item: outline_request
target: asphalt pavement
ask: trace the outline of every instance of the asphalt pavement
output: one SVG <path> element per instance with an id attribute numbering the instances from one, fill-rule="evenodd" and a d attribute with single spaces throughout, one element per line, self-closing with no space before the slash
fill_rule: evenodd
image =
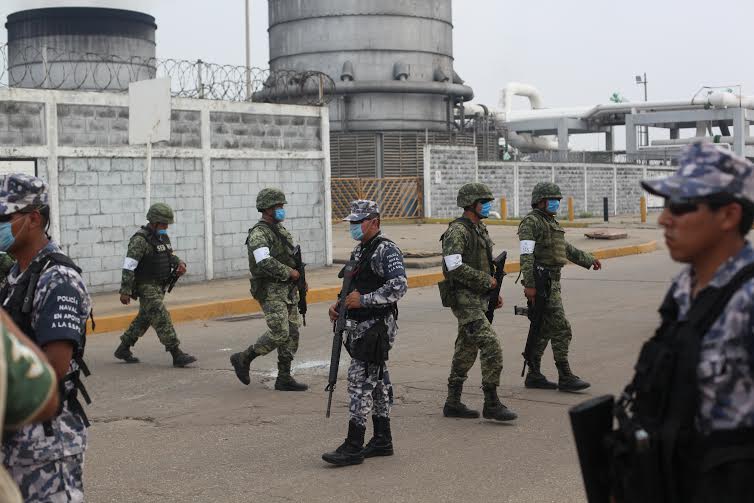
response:
<path id="1" fill-rule="evenodd" d="M 505 364 L 500 392 L 503 402 L 519 414 L 519 420 L 505 424 L 482 420 L 447 419 L 441 415 L 456 328 L 452 314 L 441 306 L 436 287 L 411 289 L 400 304 L 400 332 L 388 365 L 396 393 L 392 424 L 396 454 L 391 457 L 369 459 L 357 467 L 333 468 L 320 459 L 321 454 L 338 446 L 346 435 L 348 416 L 345 375 L 347 355 L 344 351 L 332 418 L 325 419 L 327 369 L 332 333 L 324 304 L 311 305 L 294 369 L 297 378 L 311 385 L 309 392 L 287 393 L 273 391 L 276 357 L 272 354 L 253 361 L 251 386 L 239 384 L 228 362 L 229 355 L 250 345 L 264 330 L 264 320 L 254 316 L 186 323 L 177 326 L 183 349 L 199 357 L 193 368 L 176 369 L 151 329 L 133 349 L 143 363 L 129 366 L 112 358 L 119 334 L 98 334 L 88 340 L 87 359 L 94 374 L 86 382 L 94 402 L 87 410 L 92 421 L 85 470 L 86 491 L 90 502 L 350 502 L 373 501 L 408 502 L 463 501 L 533 503 L 586 501 L 567 415 L 568 407 L 599 394 L 619 392 L 629 379 L 642 341 L 650 336 L 658 321 L 657 309 L 669 281 L 678 268 L 663 251 L 604 261 L 604 271 L 594 272 L 571 266 L 564 270 L 563 291 L 566 310 L 574 330 L 571 357 L 573 371 L 594 384 L 585 394 L 525 389 L 520 374 L 528 320 L 512 315 L 513 305 L 523 303 L 522 288 L 507 277 L 504 285 L 505 307 L 497 313 L 494 326 L 502 342 Z M 479 364 L 471 370 L 464 397 L 466 405 L 482 409 Z M 542 369 L 551 378 L 557 377 L 549 348 Z"/>

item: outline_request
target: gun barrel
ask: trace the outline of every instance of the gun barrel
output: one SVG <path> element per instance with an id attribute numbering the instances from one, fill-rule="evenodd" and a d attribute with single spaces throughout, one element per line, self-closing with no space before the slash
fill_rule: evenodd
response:
<path id="1" fill-rule="evenodd" d="M 331 407 L 333 392 L 334 386 L 332 389 L 331 387 L 329 391 L 328 400 L 326 414 L 326 418 L 329 418 L 331 414 Z"/>

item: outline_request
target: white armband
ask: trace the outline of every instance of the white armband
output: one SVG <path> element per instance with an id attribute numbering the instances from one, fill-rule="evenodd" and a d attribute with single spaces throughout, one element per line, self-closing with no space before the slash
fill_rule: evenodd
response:
<path id="1" fill-rule="evenodd" d="M 449 272 L 454 270 L 458 268 L 463 264 L 462 260 L 462 256 L 459 254 L 449 255 L 444 257 L 445 264 Z"/>
<path id="2" fill-rule="evenodd" d="M 521 255 L 530 254 L 534 253 L 535 245 L 535 241 L 531 240 L 521 240 L 520 243 L 520 253 Z"/>
<path id="3" fill-rule="evenodd" d="M 270 251 L 268 247 L 261 247 L 254 250 L 253 254 L 255 261 L 257 264 L 261 262 L 270 257 Z"/>
<path id="4" fill-rule="evenodd" d="M 139 263 L 138 261 L 132 258 L 128 257 L 126 257 L 124 261 L 123 268 L 125 270 L 134 271 L 137 267 Z"/>

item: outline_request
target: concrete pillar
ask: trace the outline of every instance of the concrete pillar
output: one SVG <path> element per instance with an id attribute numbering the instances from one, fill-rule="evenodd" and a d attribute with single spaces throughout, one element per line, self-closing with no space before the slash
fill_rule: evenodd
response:
<path id="1" fill-rule="evenodd" d="M 637 133 L 634 116 L 630 114 L 625 116 L 626 140 L 626 151 L 629 163 L 635 161 L 638 153 L 637 138 Z"/>
<path id="2" fill-rule="evenodd" d="M 567 120 L 563 119 L 558 122 L 558 145 L 560 161 L 566 162 L 568 158 L 568 145 L 569 143 L 568 126 Z"/>
<path id="3" fill-rule="evenodd" d="M 680 137 L 680 129 L 677 127 L 671 127 L 670 130 L 670 139 L 679 139 Z"/>
<path id="4" fill-rule="evenodd" d="M 734 119 L 734 145 L 733 145 L 735 153 L 742 156 L 745 155 L 745 143 L 749 133 L 749 125 L 746 119 L 746 109 L 742 108 L 733 109 Z"/>
<path id="5" fill-rule="evenodd" d="M 607 131 L 605 133 L 605 150 L 608 152 L 612 152 L 614 149 L 614 127 L 609 127 Z"/>

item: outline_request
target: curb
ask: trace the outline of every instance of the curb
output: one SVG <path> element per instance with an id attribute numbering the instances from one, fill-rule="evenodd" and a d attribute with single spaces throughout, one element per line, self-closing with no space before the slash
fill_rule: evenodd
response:
<path id="1" fill-rule="evenodd" d="M 242 298 L 179 306 L 169 309 L 173 323 L 217 318 L 232 315 L 247 314 L 261 311 L 261 307 L 258 302 L 250 298 Z M 133 312 L 127 314 L 106 316 L 95 318 L 97 331 L 93 333 L 90 320 L 87 321 L 87 329 L 89 336 L 126 329 L 137 314 Z M 641 244 L 614 248 L 599 249 L 591 252 L 597 259 L 607 259 L 653 252 L 658 249 L 657 240 Z M 313 289 L 308 292 L 307 299 L 309 304 L 334 301 L 340 289 L 340 285 Z M 408 288 L 417 288 L 433 286 L 443 279 L 442 271 L 437 273 L 419 274 L 408 277 Z M 513 273 L 521 271 L 519 261 L 506 263 L 505 273 Z"/>

